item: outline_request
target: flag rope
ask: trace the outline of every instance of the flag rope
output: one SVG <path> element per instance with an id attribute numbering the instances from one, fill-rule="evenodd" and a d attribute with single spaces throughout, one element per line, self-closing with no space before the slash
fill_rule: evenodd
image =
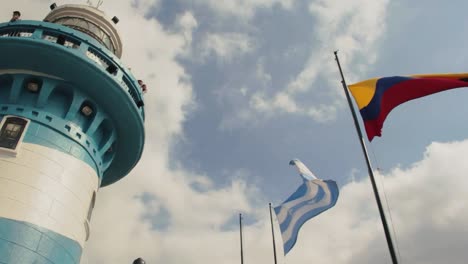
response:
<path id="1" fill-rule="evenodd" d="M 348 89 L 341 66 L 338 56 L 338 51 L 335 51 L 334 53 L 337 64 L 342 80 L 341 82 L 345 93 L 350 110 L 352 114 L 355 127 L 360 143 L 366 162 L 367 167 L 369 176 L 374 193 L 375 198 L 378 208 L 379 213 L 384 231 L 391 258 L 393 264 L 398 264 L 398 261 L 395 252 L 391 235 L 388 226 L 387 222 L 378 190 L 375 179 L 369 156 L 359 123 L 356 113 L 354 109 Z"/>
<path id="2" fill-rule="evenodd" d="M 371 141 L 369 147 L 370 151 L 372 154 L 373 159 L 377 167 L 377 171 L 378 171 L 380 177 L 378 177 L 380 181 L 380 186 L 381 184 L 383 194 L 385 199 L 385 203 L 389 217 L 391 227 L 392 231 L 392 234 L 395 239 L 396 253 L 397 253 L 400 260 L 402 259 L 400 252 L 398 239 L 396 231 L 394 224 L 393 217 L 391 212 L 389 203 L 385 187 L 385 179 L 381 173 L 380 162 L 377 156 L 375 151 L 374 144 L 373 145 Z"/>

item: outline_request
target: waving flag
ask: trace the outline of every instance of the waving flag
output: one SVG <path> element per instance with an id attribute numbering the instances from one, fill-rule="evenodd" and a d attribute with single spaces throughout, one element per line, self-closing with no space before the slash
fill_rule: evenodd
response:
<path id="1" fill-rule="evenodd" d="M 273 208 L 277 217 L 282 235 L 285 256 L 290 251 L 296 242 L 299 230 L 305 222 L 332 207 L 336 204 L 339 192 L 336 182 L 329 180 L 325 180 L 317 179 L 309 169 L 300 161 L 296 159 L 291 161 L 289 165 L 295 165 L 304 181 L 294 193 L 284 202 L 280 206 Z"/>
<path id="2" fill-rule="evenodd" d="M 370 141 L 376 136 L 381 136 L 381 131 L 385 120 L 387 116 L 394 108 L 403 103 L 411 100 L 446 90 L 468 86 L 468 73 L 463 73 L 459 74 L 437 74 L 429 75 L 397 76 L 371 79 L 348 86 L 360 110 L 361 115 L 363 119 L 367 135 Z"/>

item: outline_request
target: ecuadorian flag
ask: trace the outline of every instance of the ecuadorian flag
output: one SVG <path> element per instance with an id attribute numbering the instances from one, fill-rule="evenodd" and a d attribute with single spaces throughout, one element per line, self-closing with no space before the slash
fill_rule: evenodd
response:
<path id="1" fill-rule="evenodd" d="M 394 108 L 403 103 L 421 97 L 450 89 L 464 87 L 468 87 L 468 73 L 462 73 L 458 74 L 436 74 L 386 77 L 371 79 L 350 85 L 349 88 L 357 104 L 364 122 L 367 135 L 370 142 L 376 136 L 381 136 L 381 131 L 385 120 L 387 116 Z"/>

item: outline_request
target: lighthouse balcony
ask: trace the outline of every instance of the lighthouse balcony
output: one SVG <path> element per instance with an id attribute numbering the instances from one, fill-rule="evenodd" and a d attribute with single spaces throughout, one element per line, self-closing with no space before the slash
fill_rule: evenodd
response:
<path id="1" fill-rule="evenodd" d="M 57 63 L 63 61 L 62 55 L 73 55 L 89 62 L 88 67 L 93 66 L 103 72 L 117 84 L 130 98 L 143 120 L 144 118 L 144 103 L 141 88 L 136 79 L 132 74 L 111 51 L 93 38 L 83 33 L 68 27 L 57 24 L 39 21 L 15 21 L 17 22 L 4 23 L 0 24 L 0 40 L 11 40 L 18 43 L 23 43 L 23 48 L 31 47 L 36 44 L 44 49 L 34 51 L 30 54 L 10 54 L 12 59 L 7 61 L 10 67 L 26 55 L 30 55 L 30 65 L 22 63 L 17 67 L 23 69 L 29 66 L 33 70 L 43 72 L 60 77 L 64 71 L 72 72 L 73 66 L 66 69 L 55 68 Z M 48 54 L 47 47 L 54 48 L 60 48 L 70 54 L 52 52 Z M 6 59 L 2 51 L 0 59 L 0 68 L 2 65 L 1 61 Z M 15 51 L 21 51 L 21 47 L 17 45 Z M 73 73 L 78 76 L 80 72 Z M 81 71 L 77 66 L 76 71 Z M 54 55 L 58 58 L 49 57 Z M 55 70 L 55 72 L 46 72 Z"/>

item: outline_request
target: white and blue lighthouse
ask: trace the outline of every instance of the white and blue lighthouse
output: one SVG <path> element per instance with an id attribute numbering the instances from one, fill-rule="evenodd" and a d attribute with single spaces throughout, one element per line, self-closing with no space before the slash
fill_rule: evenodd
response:
<path id="1" fill-rule="evenodd" d="M 144 105 L 140 86 L 135 78 L 121 62 L 122 44 L 114 25 L 119 20 L 115 17 L 109 20 L 99 9 L 84 5 L 67 5 L 57 6 L 53 4 L 50 12 L 43 21 L 17 21 L 0 24 L 0 263 L 79 264 L 83 246 L 90 234 L 89 224 L 99 188 L 112 184 L 128 174 L 140 159 L 144 144 Z"/>

